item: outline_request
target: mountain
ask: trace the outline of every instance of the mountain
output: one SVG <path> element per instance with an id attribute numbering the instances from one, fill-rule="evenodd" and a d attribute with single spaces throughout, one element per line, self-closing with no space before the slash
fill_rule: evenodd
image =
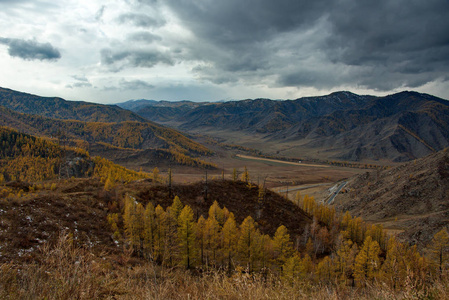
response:
<path id="1" fill-rule="evenodd" d="M 114 105 L 104 105 L 80 101 L 67 101 L 61 98 L 55 97 L 42 97 L 30 94 L 20 92 L 4 88 L 0 88 L 0 105 L 18 112 L 60 119 L 67 119 L 94 122 L 112 122 L 133 121 L 146 122 L 147 120 L 130 111 L 126 110 Z"/>
<path id="2" fill-rule="evenodd" d="M 359 175 L 351 179 L 345 187 L 346 193 L 340 193 L 335 200 L 336 208 L 341 211 L 349 211 L 352 215 L 361 216 L 365 221 L 384 224 L 385 227 L 401 232 L 401 237 L 414 243 L 421 242 L 429 242 L 431 237 L 442 228 L 449 225 L 449 153 L 446 149 L 420 159 L 386 170 L 372 172 Z"/>
<path id="3" fill-rule="evenodd" d="M 71 139 L 70 144 L 82 142 L 90 144 L 90 149 L 95 154 L 102 156 L 108 153 L 112 155 L 107 159 L 113 159 L 117 164 L 122 162 L 116 159 L 125 157 L 120 152 L 132 152 L 133 160 L 133 167 L 149 163 L 148 157 L 158 157 L 167 164 L 195 166 L 211 166 L 210 162 L 206 163 L 195 157 L 203 155 L 211 155 L 211 151 L 202 145 L 188 138 L 176 130 L 159 125 L 147 120 L 128 110 L 123 109 L 117 106 L 103 105 L 84 102 L 69 101 L 59 98 L 48 98 L 22 93 L 0 87 L 0 126 L 6 126 L 33 135 L 61 139 Z M 126 156 L 124 164 L 129 160 Z"/>
<path id="4" fill-rule="evenodd" d="M 187 138 L 175 130 L 157 125 L 151 122 L 141 122 L 127 121 L 116 123 L 92 122 L 87 122 L 72 120 L 62 120 L 20 113 L 8 109 L 0 106 L 0 125 L 11 127 L 29 134 L 42 135 L 58 138 L 62 136 L 89 142 L 89 143 L 100 142 L 106 143 L 116 147 L 138 149 L 159 148 L 176 150 L 182 153 L 201 154 L 208 154 L 211 152 L 207 148 Z"/>
<path id="5" fill-rule="evenodd" d="M 398 162 L 406 161 L 424 156 L 449 146 L 449 101 L 425 94 L 414 92 L 403 92 L 383 97 L 362 96 L 347 92 L 337 92 L 326 96 L 310 97 L 283 101 L 263 99 L 235 101 L 222 103 L 205 103 L 194 105 L 172 104 L 139 106 L 132 110 L 144 118 L 173 126 L 183 130 L 210 134 L 235 143 L 240 142 L 235 133 L 241 132 L 245 138 L 240 137 L 244 146 L 263 147 L 266 151 L 289 156 L 308 156 L 314 158 L 359 161 L 370 160 L 370 161 L 383 160 Z M 259 140 L 258 144 L 245 143 L 244 139 L 253 142 L 248 136 Z"/>

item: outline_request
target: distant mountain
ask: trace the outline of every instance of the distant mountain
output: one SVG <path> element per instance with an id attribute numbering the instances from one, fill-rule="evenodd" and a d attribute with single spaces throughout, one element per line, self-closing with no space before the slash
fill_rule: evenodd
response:
<path id="1" fill-rule="evenodd" d="M 67 101 L 61 98 L 53 97 L 42 97 L 30 94 L 20 92 L 4 88 L 0 88 L 0 105 L 18 112 L 60 119 L 67 119 L 94 122 L 114 122 L 133 121 L 146 122 L 147 120 L 130 111 L 121 108 L 115 105 L 104 105 L 80 101 Z"/>
<path id="2" fill-rule="evenodd" d="M 142 107 L 155 105 L 160 101 L 143 99 L 138 99 L 136 100 L 130 100 L 126 102 L 122 103 L 117 103 L 116 105 L 124 109 L 130 110 L 134 110 L 138 109 Z"/>
<path id="3" fill-rule="evenodd" d="M 161 122 L 187 131 L 204 132 L 226 138 L 230 132 L 240 132 L 257 137 L 263 141 L 265 149 L 284 151 L 282 147 L 273 147 L 273 145 L 285 145 L 284 149 L 289 149 L 283 154 L 313 156 L 315 152 L 321 158 L 353 161 L 370 160 L 385 160 L 399 162 L 425 156 L 449 146 L 449 101 L 425 94 L 414 92 L 403 92 L 383 97 L 362 96 L 347 92 L 337 92 L 326 96 L 301 98 L 296 100 L 278 101 L 266 99 L 246 100 L 221 103 L 203 103 L 192 106 L 179 103 L 169 103 L 162 106 L 154 105 L 140 106 L 133 110 L 142 117 L 157 122 Z"/>
<path id="4" fill-rule="evenodd" d="M 418 241 L 429 242 L 432 236 L 442 228 L 449 226 L 449 153 L 447 149 L 387 170 L 362 174 L 351 179 L 345 187 L 346 193 L 339 194 L 334 201 L 338 211 L 348 211 L 355 216 L 361 216 L 365 221 L 384 224 L 387 228 L 402 231 L 401 236 L 414 243 Z"/>

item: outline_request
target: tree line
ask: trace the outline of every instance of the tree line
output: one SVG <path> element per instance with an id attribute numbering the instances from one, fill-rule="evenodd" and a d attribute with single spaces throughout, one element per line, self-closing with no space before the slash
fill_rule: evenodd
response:
<path id="1" fill-rule="evenodd" d="M 324 206 L 305 204 L 309 206 L 308 212 L 315 220 L 304 232 L 305 244 L 299 243 L 292 240 L 286 227 L 281 225 L 272 236 L 261 233 L 256 222 L 250 215 L 238 225 L 233 214 L 216 202 L 210 207 L 207 218 L 202 216 L 197 217 L 190 205 L 183 205 L 179 197 L 175 197 L 172 204 L 165 209 L 159 205 L 155 207 L 150 201 L 145 206 L 130 195 L 125 195 L 122 213 L 111 213 L 108 217 L 115 239 L 124 242 L 131 247 L 136 255 L 159 263 L 166 266 L 182 266 L 189 269 L 195 268 L 202 270 L 210 268 L 232 271 L 259 272 L 263 273 L 270 272 L 277 274 L 284 280 L 293 284 L 302 281 L 322 282 L 336 284 L 364 286 L 376 282 L 381 282 L 395 289 L 400 289 L 412 281 L 424 284 L 431 276 L 442 276 L 448 270 L 449 236 L 445 230 L 440 231 L 433 239 L 428 257 L 422 256 L 418 251 L 416 246 L 409 246 L 392 237 L 388 237 L 381 226 L 367 224 L 359 218 L 352 218 L 348 212 L 342 215 Z"/>

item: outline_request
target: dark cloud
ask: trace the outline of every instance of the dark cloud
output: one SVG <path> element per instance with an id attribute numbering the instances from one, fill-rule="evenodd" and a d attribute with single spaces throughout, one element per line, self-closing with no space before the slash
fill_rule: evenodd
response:
<path id="1" fill-rule="evenodd" d="M 62 57 L 58 49 L 54 48 L 50 43 L 39 43 L 34 40 L 26 40 L 7 38 L 0 38 L 0 44 L 8 45 L 8 51 L 9 55 L 13 57 L 17 57 L 21 58 L 25 60 L 56 60 Z"/>
<path id="2" fill-rule="evenodd" d="M 171 58 L 169 54 L 160 52 L 155 50 L 118 50 L 104 49 L 100 51 L 101 57 L 101 61 L 102 65 L 109 66 L 110 69 L 117 72 L 125 68 L 130 67 L 142 67 L 149 68 L 153 67 L 157 64 L 173 65 L 174 63 L 173 59 Z"/>
<path id="3" fill-rule="evenodd" d="M 127 14 L 123 14 L 118 18 L 118 22 L 122 24 L 125 23 L 129 23 L 135 25 L 133 26 L 142 27 L 160 27 L 166 24 L 165 20 L 164 20 L 160 18 L 154 18 L 145 14 L 137 13 L 125 13 Z"/>
<path id="4" fill-rule="evenodd" d="M 202 61 L 201 65 L 193 70 L 201 77 L 215 83 L 232 82 L 236 77 L 255 82 L 276 76 L 278 86 L 307 86 L 327 89 L 346 85 L 381 90 L 386 90 L 403 86 L 418 87 L 438 79 L 446 80 L 449 72 L 449 0 L 396 0 L 362 1 L 348 0 L 328 1 L 320 0 L 312 1 L 300 0 L 218 1 L 167 0 L 168 5 L 194 34 L 196 39 L 195 43 L 187 46 L 187 58 Z"/>

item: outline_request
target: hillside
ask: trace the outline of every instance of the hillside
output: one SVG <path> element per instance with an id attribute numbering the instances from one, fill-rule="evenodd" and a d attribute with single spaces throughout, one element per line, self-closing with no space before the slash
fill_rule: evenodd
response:
<path id="1" fill-rule="evenodd" d="M 138 201 L 145 204 L 150 200 L 155 206 L 160 205 L 165 209 L 172 204 L 173 200 L 169 195 L 169 187 L 160 185 L 155 186 L 147 181 L 135 181 L 125 185 L 118 185 L 114 188 L 117 192 L 108 192 L 103 189 L 104 185 L 98 179 L 87 178 L 67 180 L 55 183 L 52 189 L 44 187 L 36 189 L 34 193 L 23 193 L 21 202 L 0 202 L 0 212 L 2 212 L 3 228 L 0 232 L 0 260 L 5 261 L 19 258 L 21 253 L 31 257 L 36 247 L 47 240 L 57 238 L 60 231 L 66 228 L 71 231 L 76 230 L 76 238 L 83 242 L 88 239 L 100 248 L 108 247 L 114 249 L 115 245 L 111 242 L 112 233 L 108 229 L 106 217 L 112 206 L 112 202 L 128 193 L 135 195 Z M 311 219 L 302 210 L 278 195 L 273 193 L 267 193 L 267 204 L 263 207 L 259 219 L 256 215 L 257 209 L 257 186 L 250 190 L 243 182 L 219 181 L 211 181 L 209 187 L 209 197 L 208 201 L 203 201 L 203 187 L 200 183 L 191 185 L 173 185 L 173 193 L 179 196 L 182 202 L 191 206 L 195 213 L 195 219 L 202 215 L 207 218 L 209 208 L 215 200 L 221 207 L 225 206 L 236 216 L 236 220 L 239 224 L 248 216 L 255 218 L 262 233 L 273 235 L 278 227 L 283 224 L 287 227 L 293 238 L 303 233 L 306 224 L 311 224 Z M 29 190 L 33 185 L 22 184 L 21 186 L 10 186 L 12 193 L 17 193 L 20 189 Z M 16 231 L 14 226 L 9 226 L 5 224 L 20 224 L 20 230 Z"/>
<path id="2" fill-rule="evenodd" d="M 0 106 L 0 126 L 8 126 L 29 134 L 54 138 L 62 140 L 76 140 L 79 142 L 91 144 L 93 150 L 99 148 L 94 144 L 105 143 L 118 149 L 119 148 L 126 148 L 138 150 L 144 150 L 153 149 L 153 151 L 161 150 L 165 150 L 165 156 L 160 156 L 161 159 L 167 159 L 176 163 L 198 166 L 203 163 L 194 156 L 206 155 L 210 155 L 211 151 L 202 145 L 193 141 L 176 131 L 176 130 L 157 125 L 151 122 L 141 122 L 127 121 L 114 123 L 96 122 L 87 122 L 71 120 L 62 120 L 33 115 L 19 113 Z M 103 152 L 99 151 L 94 154 L 103 156 Z"/>
<path id="3" fill-rule="evenodd" d="M 131 171 L 114 164 L 107 160 L 99 157 L 91 157 L 86 150 L 75 147 L 70 147 L 61 145 L 49 140 L 18 132 L 12 129 L 0 126 L 0 184 L 11 181 L 38 182 L 49 180 L 75 177 L 80 178 L 96 176 L 100 178 L 104 181 L 108 178 L 112 181 L 127 181 L 139 179 L 148 177 L 146 175 Z M 0 195 L 3 197 L 8 195 L 8 190 L 1 190 Z"/>
<path id="4" fill-rule="evenodd" d="M 161 104 L 149 103 L 129 107 L 136 113 L 150 120 L 170 125 L 187 131 L 204 133 L 218 137 L 226 141 L 256 148 L 264 147 L 268 152 L 289 156 L 306 156 L 313 158 L 359 161 L 375 161 L 400 162 L 422 157 L 449 146 L 449 102 L 430 95 L 413 92 L 403 92 L 383 97 L 361 96 L 347 92 L 337 92 L 326 96 L 301 98 L 296 100 L 276 101 L 265 99 L 234 101 L 222 103 L 204 103 L 200 105 L 174 104 Z"/>
<path id="5" fill-rule="evenodd" d="M 386 228 L 399 230 L 401 237 L 413 243 L 427 243 L 436 232 L 449 224 L 449 154 L 447 149 L 439 152 L 388 170 L 376 171 L 357 176 L 348 182 L 345 189 L 348 193 L 341 193 L 336 197 L 335 204 L 337 209 L 341 211 L 350 211 L 353 215 L 362 217 L 367 221 L 384 224 Z"/>
<path id="6" fill-rule="evenodd" d="M 114 105 L 104 105 L 80 101 L 69 101 L 56 97 L 42 97 L 35 95 L 20 92 L 0 87 L 0 105 L 15 111 L 23 113 L 43 116 L 52 118 L 76 120 L 92 122 L 114 122 L 133 121 L 146 122 L 147 120 L 129 111 Z"/>

